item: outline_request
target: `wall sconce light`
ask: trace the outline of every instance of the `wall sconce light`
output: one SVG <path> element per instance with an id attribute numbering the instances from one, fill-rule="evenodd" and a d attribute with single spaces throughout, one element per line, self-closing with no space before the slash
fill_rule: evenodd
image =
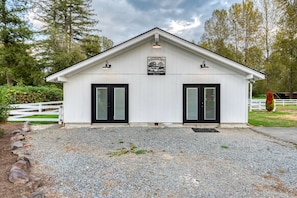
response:
<path id="1" fill-rule="evenodd" d="M 108 62 L 107 60 L 106 63 L 102 68 L 105 69 L 110 69 L 111 67 L 111 66 Z"/>
<path id="2" fill-rule="evenodd" d="M 161 47 L 161 45 L 159 43 L 159 35 L 157 32 L 155 35 L 155 42 L 152 47 L 154 49 L 160 49 Z"/>
<path id="3" fill-rule="evenodd" d="M 209 68 L 205 63 L 205 61 L 202 62 L 204 63 L 200 65 L 201 69 L 208 69 Z"/>

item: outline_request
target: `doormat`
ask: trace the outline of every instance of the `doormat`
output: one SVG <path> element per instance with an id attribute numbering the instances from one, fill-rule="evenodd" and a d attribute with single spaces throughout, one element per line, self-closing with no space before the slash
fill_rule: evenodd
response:
<path id="1" fill-rule="evenodd" d="M 191 129 L 195 132 L 204 133 L 219 133 L 219 131 L 218 131 L 214 128 L 193 128 Z"/>

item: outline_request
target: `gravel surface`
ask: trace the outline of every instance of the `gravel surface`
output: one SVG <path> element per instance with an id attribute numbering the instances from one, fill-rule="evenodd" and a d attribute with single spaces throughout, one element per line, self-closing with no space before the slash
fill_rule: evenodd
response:
<path id="1" fill-rule="evenodd" d="M 30 150 L 32 157 L 39 162 L 34 168 L 34 173 L 42 173 L 46 175 L 45 179 L 51 184 L 43 187 L 47 197 L 297 197 L 297 149 L 293 145 L 270 138 L 254 132 L 248 129 L 219 129 L 220 133 L 195 133 L 189 128 L 179 128 L 120 127 L 116 128 L 96 128 L 61 129 L 55 128 L 33 132 L 30 136 L 30 142 L 32 146 Z M 117 156 L 121 151 L 123 155 Z"/>

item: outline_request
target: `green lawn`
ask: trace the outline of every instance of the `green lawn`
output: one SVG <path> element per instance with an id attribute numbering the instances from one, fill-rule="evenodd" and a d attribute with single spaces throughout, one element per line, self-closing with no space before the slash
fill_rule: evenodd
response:
<path id="1" fill-rule="evenodd" d="M 256 126 L 277 127 L 297 127 L 297 106 L 277 106 L 276 110 L 275 112 L 261 111 L 257 111 L 249 112 L 249 124 Z"/>
<path id="2" fill-rule="evenodd" d="M 26 118 L 58 118 L 58 115 L 36 115 L 34 116 L 29 116 Z"/>
<path id="3" fill-rule="evenodd" d="M 36 115 L 34 116 L 28 116 L 25 118 L 58 118 L 58 115 Z M 58 122 L 44 121 L 30 121 L 31 124 L 55 124 Z M 24 122 L 22 121 L 16 121 L 19 122 Z"/>

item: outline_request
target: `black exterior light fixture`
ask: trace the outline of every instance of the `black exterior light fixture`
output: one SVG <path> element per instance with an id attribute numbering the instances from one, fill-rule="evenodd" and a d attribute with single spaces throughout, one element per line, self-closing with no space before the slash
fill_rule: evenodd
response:
<path id="1" fill-rule="evenodd" d="M 209 68 L 205 63 L 205 61 L 203 61 L 203 62 L 200 66 L 201 69 L 208 69 Z"/>
<path id="2" fill-rule="evenodd" d="M 111 67 L 111 66 L 108 62 L 107 60 L 105 64 L 102 68 L 105 69 L 110 69 Z"/>
<path id="3" fill-rule="evenodd" d="M 154 49 L 160 49 L 161 47 L 161 45 L 159 43 L 159 35 L 157 32 L 155 35 L 155 42 L 152 47 Z"/>

